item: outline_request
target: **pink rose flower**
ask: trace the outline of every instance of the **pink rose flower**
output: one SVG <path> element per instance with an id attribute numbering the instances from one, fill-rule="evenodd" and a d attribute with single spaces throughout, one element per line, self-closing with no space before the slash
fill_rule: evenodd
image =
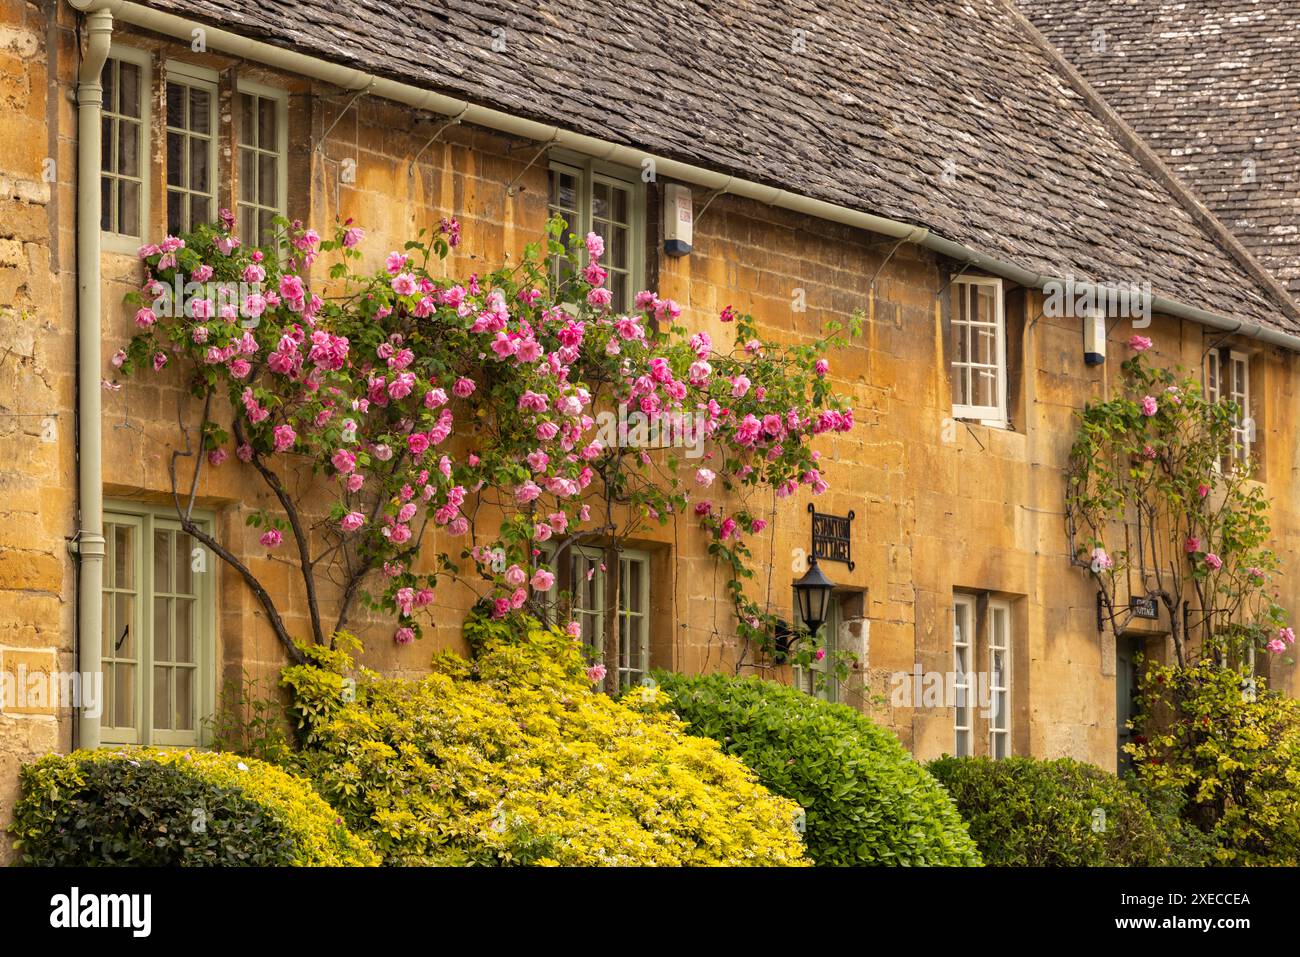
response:
<path id="1" fill-rule="evenodd" d="M 286 424 L 282 424 L 274 429 L 273 434 L 275 451 L 280 452 L 286 451 L 292 447 L 296 440 L 296 433 L 292 426 Z"/>
<path id="2" fill-rule="evenodd" d="M 1210 552 L 1205 555 L 1204 560 L 1206 565 L 1213 570 L 1218 570 L 1222 568 L 1223 562 L 1215 553 Z"/>
<path id="3" fill-rule="evenodd" d="M 1128 347 L 1139 353 L 1149 350 L 1153 344 L 1152 339 L 1139 335 L 1134 334 L 1128 341 Z"/>
<path id="4" fill-rule="evenodd" d="M 282 534 L 278 529 L 272 528 L 266 531 L 261 535 L 259 540 L 262 545 L 268 548 L 274 548 L 279 546 L 282 541 Z"/>
<path id="5" fill-rule="evenodd" d="M 340 526 L 344 531 L 351 532 L 360 528 L 365 522 L 365 517 L 359 512 L 353 511 L 345 515 L 340 522 Z"/>
<path id="6" fill-rule="evenodd" d="M 415 638 L 414 630 L 411 627 L 405 626 L 397 628 L 394 634 L 394 642 L 400 645 L 404 645 L 411 644 Z"/>
<path id="7" fill-rule="evenodd" d="M 540 567 L 534 574 L 530 582 L 531 587 L 536 591 L 543 592 L 547 592 L 553 587 L 555 580 L 554 574 L 548 570 Z"/>
<path id="8" fill-rule="evenodd" d="M 1141 410 L 1143 415 L 1149 417 L 1155 415 L 1158 410 L 1158 403 L 1155 397 L 1148 395 L 1143 397 L 1141 404 Z"/>
<path id="9" fill-rule="evenodd" d="M 593 683 L 598 683 L 604 680 L 607 672 L 604 665 L 597 663 L 588 668 L 586 674 L 589 681 Z"/>
<path id="10" fill-rule="evenodd" d="M 351 473 L 355 469 L 356 463 L 356 457 L 352 452 L 342 449 L 336 450 L 331 458 L 332 463 L 338 472 L 345 474 Z"/>

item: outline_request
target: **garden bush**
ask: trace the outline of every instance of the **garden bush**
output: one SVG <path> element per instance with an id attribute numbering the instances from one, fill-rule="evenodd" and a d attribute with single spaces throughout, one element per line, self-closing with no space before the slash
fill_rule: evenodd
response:
<path id="1" fill-rule="evenodd" d="M 819 865 L 979 865 L 980 857 L 952 801 L 920 764 L 914 761 L 894 736 L 848 706 L 826 703 L 788 687 L 754 678 L 737 679 L 717 674 L 693 677 L 658 672 L 655 677 L 678 715 L 688 722 L 691 733 L 719 741 L 725 750 L 748 764 L 767 788 L 798 803 L 805 810 L 805 840 L 809 855 Z"/>
<path id="2" fill-rule="evenodd" d="M 379 859 L 365 843 L 347 830 L 339 816 L 305 782 L 261 761 L 222 753 L 132 748 L 117 750 L 78 751 L 67 755 L 50 755 L 24 767 L 20 774 L 21 793 L 10 829 L 24 864 L 43 866 L 312 866 L 375 865 Z"/>
<path id="3" fill-rule="evenodd" d="M 1067 758 L 1049 760 L 1015 757 L 1001 759 L 944 757 L 928 764 L 929 770 L 947 789 L 967 823 L 986 864 L 994 866 L 1152 866 L 1170 863 L 1170 842 L 1140 797 L 1121 780 L 1099 768 Z"/>
<path id="4" fill-rule="evenodd" d="M 1251 678 L 1209 660 L 1182 667 L 1156 666 L 1144 672 L 1139 700 L 1142 713 L 1153 716 L 1130 746 L 1138 779 L 1146 789 L 1172 791 L 1181 796 L 1181 815 L 1188 826 L 1202 832 L 1212 844 L 1214 862 L 1231 865 L 1295 865 L 1300 863 L 1300 701 L 1267 689 L 1263 678 Z"/>
<path id="5" fill-rule="evenodd" d="M 466 630 L 477 653 L 473 661 L 445 653 L 434 658 L 435 672 L 419 680 L 389 680 L 361 670 L 352 677 L 349 641 L 335 649 L 307 648 L 310 662 L 284 671 L 308 743 L 296 760 L 353 829 L 371 840 L 389 864 L 688 865 L 783 865 L 807 863 L 795 826 L 798 807 L 766 791 L 742 763 L 724 754 L 715 743 L 690 736 L 672 713 L 642 712 L 592 691 L 577 640 L 536 623 L 473 619 Z"/>

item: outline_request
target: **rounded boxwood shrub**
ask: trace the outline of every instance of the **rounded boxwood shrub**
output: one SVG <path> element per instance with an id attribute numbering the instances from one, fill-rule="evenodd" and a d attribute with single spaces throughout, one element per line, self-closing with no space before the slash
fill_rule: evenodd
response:
<path id="1" fill-rule="evenodd" d="M 659 672 L 655 676 L 677 714 L 688 722 L 691 733 L 711 738 L 751 767 L 767 789 L 796 801 L 805 812 L 805 840 L 809 855 L 820 865 L 978 865 L 981 859 L 951 799 L 919 763 L 915 762 L 894 736 L 848 706 L 824 702 L 786 686 L 754 678 L 737 679 L 718 674 L 691 677 Z"/>
<path id="2" fill-rule="evenodd" d="M 307 737 L 299 765 L 356 832 L 367 836 L 389 864 L 686 865 L 806 865 L 796 827 L 797 806 L 763 789 L 749 769 L 711 742 L 690 736 L 671 712 L 644 712 L 592 691 L 577 640 L 529 619 L 514 623 L 472 620 L 466 629 L 477 654 L 472 661 L 448 653 L 434 657 L 435 673 L 418 680 L 385 679 L 364 670 L 352 673 L 348 641 L 335 650 L 309 648 L 310 663 L 283 672 Z"/>
<path id="3" fill-rule="evenodd" d="M 78 751 L 67 755 L 50 755 L 24 767 L 20 775 L 21 794 L 10 829 L 24 864 L 41 866 L 357 866 L 378 864 L 377 856 L 312 789 L 309 783 L 263 762 L 226 753 L 132 748 L 117 750 Z"/>
<path id="4" fill-rule="evenodd" d="M 989 866 L 1152 866 L 1170 863 L 1170 844 L 1157 821 L 1139 796 L 1121 780 L 1098 767 L 1067 758 L 1044 760 L 1022 757 L 1000 759 L 942 757 L 927 767 L 951 794 Z"/>

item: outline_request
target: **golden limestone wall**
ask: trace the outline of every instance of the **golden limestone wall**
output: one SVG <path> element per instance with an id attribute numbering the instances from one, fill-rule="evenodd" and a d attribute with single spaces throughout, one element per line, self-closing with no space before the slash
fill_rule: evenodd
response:
<path id="1" fill-rule="evenodd" d="M 854 569 L 827 563 L 825 571 L 846 590 L 843 645 L 858 644 L 865 664 L 841 697 L 872 712 L 922 758 L 952 750 L 952 710 L 888 706 L 893 672 L 951 670 L 953 590 L 984 591 L 1012 602 L 1014 752 L 1044 757 L 1066 755 L 1115 767 L 1114 647 L 1096 633 L 1092 589 L 1067 560 L 1062 474 L 1077 408 L 1106 394 L 1132 328 L 1116 323 L 1107 365 L 1087 368 L 1076 322 L 1042 317 L 1038 293 L 1008 297 L 1008 346 L 1012 362 L 1009 430 L 953 422 L 944 345 L 949 266 L 916 247 L 879 237 L 730 197 L 719 197 L 699 220 L 688 258 L 652 257 L 648 280 L 683 306 L 683 324 L 725 343 L 728 331 L 716 318 L 725 305 L 753 313 L 775 338 L 801 340 L 860 309 L 870 317 L 862 336 L 831 360 L 831 377 L 853 397 L 857 428 L 819 441 L 831 490 L 816 503 L 823 512 L 854 513 Z M 0 152 L 0 315 L 0 647 L 6 669 L 29 656 L 71 668 L 75 575 L 64 541 L 75 532 L 74 387 L 75 276 L 74 37 L 65 7 L 53 26 L 35 5 L 0 0 L 0 82 L 4 151 Z M 460 219 L 465 239 L 447 263 L 448 275 L 484 273 L 516 260 L 546 219 L 546 162 L 526 166 L 538 147 L 468 127 L 452 127 L 411 163 L 442 120 L 365 98 L 339 118 L 349 96 L 159 40 L 118 34 L 126 43 L 159 51 L 216 69 L 222 76 L 219 206 L 233 206 L 230 145 L 232 71 L 290 90 L 290 212 L 327 234 L 336 217 L 352 217 L 367 229 L 368 266 L 444 215 Z M 789 680 L 788 669 L 765 667 L 726 638 L 735 629 L 704 537 L 690 517 L 637 543 L 652 554 L 652 665 L 687 671 L 722 668 Z M 177 415 L 198 417 L 178 375 L 144 376 L 103 397 L 104 479 L 107 497 L 166 502 Z M 216 515 L 216 533 L 265 580 L 295 635 L 307 636 L 306 603 L 291 566 L 266 554 L 243 519 L 272 500 L 255 473 L 232 457 L 218 469 L 205 469 L 198 502 Z M 1255 358 L 1256 410 L 1280 551 L 1295 557 L 1300 523 L 1295 507 L 1296 358 L 1264 349 Z M 236 574 L 217 568 L 218 684 L 246 672 L 272 682 L 283 657 L 254 599 Z M 389 625 L 354 624 L 368 644 L 364 663 L 384 671 L 419 673 L 439 648 L 463 649 L 458 629 L 472 593 L 450 584 L 440 589 L 423 643 L 396 647 Z M 754 587 L 788 610 L 794 569 L 809 539 L 808 494 L 764 502 L 773 526 L 751 543 L 762 562 Z M 70 715 L 26 715 L 0 714 L 0 810 L 10 805 L 18 762 L 31 755 L 70 746 Z M 122 295 L 141 284 L 141 268 L 132 256 L 104 254 L 104 360 L 134 332 Z M 1148 330 L 1161 360 L 1198 367 L 1207 340 L 1203 328 L 1158 317 Z M 163 231 L 161 103 L 154 106 L 151 239 Z M 1282 602 L 1300 609 L 1294 576 L 1283 582 Z M 649 219 L 658 218 L 657 187 L 651 185 Z M 296 463 L 290 481 L 307 481 L 306 463 Z M 1299 691 L 1291 671 L 1278 677 Z"/>
<path id="2" fill-rule="evenodd" d="M 66 63 L 74 54 L 65 37 L 50 28 L 38 7 L 16 0 L 0 0 L 0 223 L 0 673 L 9 685 L 31 673 L 69 671 L 73 668 L 75 569 L 64 540 L 75 530 L 74 335 L 74 261 L 71 238 L 74 203 L 69 186 L 76 167 L 68 132 L 74 129 L 74 109 L 50 83 L 51 63 Z M 43 699 L 20 700 L 16 695 L 0 704 L 0 826 L 6 825 L 20 764 L 33 756 L 69 747 L 70 711 L 54 712 Z"/>

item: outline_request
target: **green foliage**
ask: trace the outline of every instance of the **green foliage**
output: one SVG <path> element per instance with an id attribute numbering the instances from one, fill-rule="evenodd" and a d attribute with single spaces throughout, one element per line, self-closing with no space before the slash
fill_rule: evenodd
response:
<path id="1" fill-rule="evenodd" d="M 1251 480 L 1252 464 L 1233 461 L 1236 420 L 1245 413 L 1231 402 L 1208 400 L 1194 377 L 1151 365 L 1141 352 L 1122 363 L 1120 390 L 1113 398 L 1085 406 L 1071 453 L 1066 492 L 1067 527 L 1076 550 L 1075 561 L 1090 570 L 1119 629 L 1129 593 L 1156 596 L 1165 608 L 1178 661 L 1186 662 L 1188 640 L 1197 637 L 1235 661 L 1247 660 L 1258 649 L 1281 655 L 1294 638 L 1268 584 L 1280 565 L 1269 545 L 1268 499 L 1260 484 Z M 1135 348 L 1148 349 L 1150 341 L 1134 336 Z M 1185 629 L 1183 609 L 1188 602 L 1193 613 Z"/>
<path id="2" fill-rule="evenodd" d="M 928 764 L 929 770 L 951 794 L 988 866 L 1155 866 L 1170 863 L 1170 843 L 1139 795 L 1117 778 L 1099 768 L 1067 758 L 1048 760 L 1019 757 L 999 759 L 943 757 Z"/>
<path id="3" fill-rule="evenodd" d="M 1266 689 L 1262 678 L 1251 678 L 1204 659 L 1185 668 L 1153 667 L 1144 672 L 1139 699 L 1142 714 L 1152 716 L 1128 750 L 1133 754 L 1139 779 L 1148 789 L 1173 791 L 1183 796 L 1182 817 L 1207 835 L 1214 846 L 1214 861 L 1234 865 L 1274 864 L 1294 866 L 1300 862 L 1300 701 Z"/>
<path id="4" fill-rule="evenodd" d="M 794 825 L 798 808 L 761 788 L 750 771 L 710 742 L 691 737 L 671 713 L 644 713 L 591 691 L 577 640 L 525 618 L 523 628 L 476 620 L 471 638 L 479 653 L 473 662 L 448 653 L 435 657 L 435 673 L 417 681 L 392 680 L 361 670 L 352 686 L 343 676 L 348 656 L 286 669 L 284 676 L 305 726 L 307 746 L 297 760 L 354 830 L 368 836 L 389 864 L 688 865 L 786 865 L 806 863 Z"/>
<path id="5" fill-rule="evenodd" d="M 209 752 L 135 748 L 118 750 L 78 751 L 68 755 L 50 755 L 21 769 L 21 793 L 10 829 L 24 864 L 43 866 L 369 866 L 379 862 L 367 844 L 351 833 L 308 783 L 255 759 Z"/>
<path id="6" fill-rule="evenodd" d="M 979 865 L 980 857 L 952 802 L 923 767 L 912 759 L 895 737 L 849 707 L 824 702 L 785 686 L 753 678 L 737 679 L 717 674 L 694 677 L 659 672 L 656 677 L 678 715 L 689 723 L 691 733 L 711 738 L 751 767 L 766 788 L 795 801 L 805 810 L 805 839 L 809 854 L 820 865 Z"/>
<path id="7" fill-rule="evenodd" d="M 285 708 L 273 695 L 263 697 L 261 683 L 245 671 L 241 680 L 229 679 L 223 687 L 219 709 L 213 717 L 205 721 L 210 730 L 213 749 L 220 751 L 250 756 L 274 764 L 281 763 L 292 748 L 285 732 Z"/>

